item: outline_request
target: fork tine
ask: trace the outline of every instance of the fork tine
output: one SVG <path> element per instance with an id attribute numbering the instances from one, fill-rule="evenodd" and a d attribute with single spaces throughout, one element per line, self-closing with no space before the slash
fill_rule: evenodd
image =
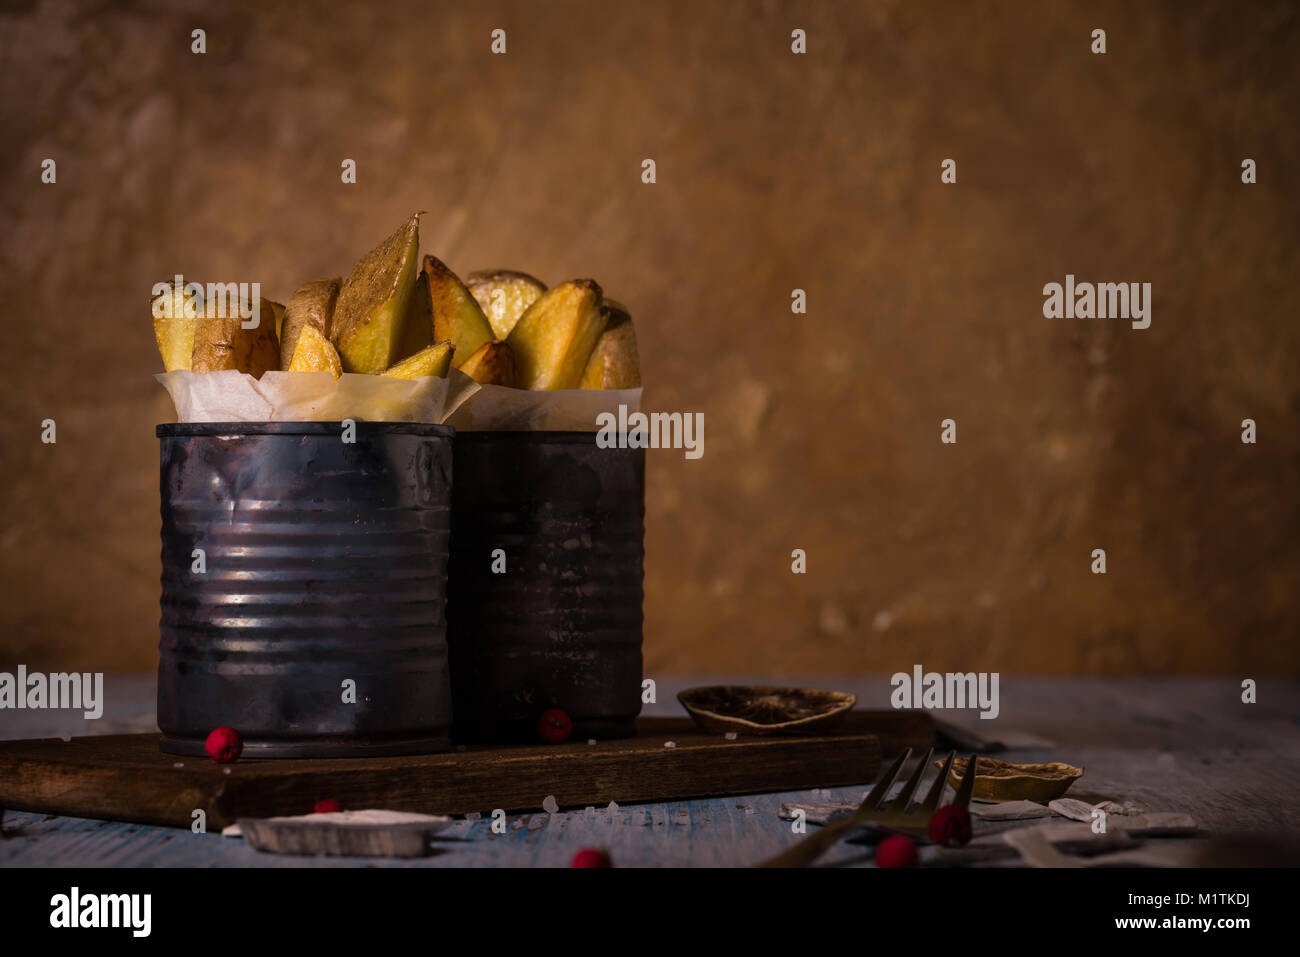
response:
<path id="1" fill-rule="evenodd" d="M 903 751 L 865 797 L 859 808 L 864 809 L 875 809 L 879 807 L 887 795 L 901 769 L 912 753 L 910 746 Z"/>
<path id="2" fill-rule="evenodd" d="M 948 779 L 955 756 L 955 751 L 949 751 L 940 773 L 933 783 L 922 806 L 924 810 L 931 814 L 936 810 Z"/>
<path id="3" fill-rule="evenodd" d="M 925 753 L 914 771 L 904 786 L 900 794 L 891 807 L 905 812 L 911 804 L 914 795 L 926 770 L 934 750 L 932 745 Z"/>
<path id="4" fill-rule="evenodd" d="M 973 793 L 977 767 L 977 756 L 973 753 L 968 757 L 967 772 L 963 777 L 954 802 L 958 806 L 964 808 L 968 807 Z"/>

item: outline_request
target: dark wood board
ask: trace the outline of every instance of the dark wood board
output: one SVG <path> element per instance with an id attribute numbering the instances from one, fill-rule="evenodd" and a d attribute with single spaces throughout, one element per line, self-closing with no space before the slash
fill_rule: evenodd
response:
<path id="1" fill-rule="evenodd" d="M 634 738 L 587 743 L 470 748 L 433 755 L 385 758 L 246 760 L 222 766 L 208 760 L 161 753 L 157 733 L 0 742 L 0 808 L 190 828 L 194 809 L 204 809 L 209 832 L 240 818 L 308 813 L 317 800 L 333 797 L 349 809 L 382 808 L 437 814 L 489 813 L 494 807 L 514 811 L 538 809 L 549 795 L 563 808 L 793 790 L 867 783 L 879 773 L 882 757 L 906 746 L 927 746 L 933 739 L 933 725 L 923 712 L 853 712 L 833 736 L 726 738 L 700 732 L 688 718 L 644 718 Z"/>

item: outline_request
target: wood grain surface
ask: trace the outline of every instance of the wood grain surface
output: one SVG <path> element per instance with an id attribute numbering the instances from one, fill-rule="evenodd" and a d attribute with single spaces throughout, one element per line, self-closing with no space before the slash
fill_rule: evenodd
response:
<path id="1" fill-rule="evenodd" d="M 218 829 L 240 818 L 308 813 L 316 801 L 332 797 L 349 809 L 377 808 L 440 814 L 536 809 L 550 796 L 563 808 L 855 784 L 872 780 L 881 765 L 882 740 L 866 728 L 882 728 L 892 750 L 905 744 L 925 746 L 934 734 L 924 713 L 891 711 L 855 714 L 853 727 L 840 734 L 814 737 L 739 737 L 731 742 L 722 735 L 700 733 L 688 718 L 643 718 L 635 739 L 503 747 L 472 747 L 436 755 L 364 759 L 248 760 L 220 766 L 204 758 L 180 758 L 159 751 L 160 735 L 146 734 L 0 742 L 0 807 L 190 828 L 196 808 L 205 811 L 208 829 Z"/>
<path id="2" fill-rule="evenodd" d="M 1194 862 L 1245 865 L 1271 859 L 1300 847 L 1300 819 L 1294 813 L 1300 786 L 1300 681 L 1261 680 L 1258 705 L 1240 702 L 1240 679 L 1233 676 L 1186 679 L 1064 679 L 1003 676 L 1001 714 L 996 721 L 981 720 L 972 713 L 943 712 L 949 722 L 1015 743 L 998 756 L 1021 762 L 1065 761 L 1088 769 L 1067 796 L 1084 801 L 1132 801 L 1153 812 L 1177 812 L 1193 816 L 1206 837 L 1165 841 L 1184 850 Z M 767 859 L 800 838 L 780 815 L 782 804 L 860 803 L 866 785 L 793 789 L 782 793 L 640 803 L 510 815 L 506 834 L 492 833 L 487 819 L 460 818 L 438 835 L 439 854 L 411 860 L 320 858 L 312 866 L 511 867 L 564 867 L 579 847 L 607 847 L 617 866 L 704 867 L 743 866 Z M 241 841 L 174 828 L 10 810 L 5 814 L 0 842 L 0 866 L 145 867 L 297 867 L 304 859 L 258 853 Z M 24 737 L 144 728 L 152 721 L 153 679 L 144 676 L 115 683 L 104 722 L 91 722 L 60 712 L 21 712 Z M 988 847 L 1006 829 L 1040 822 L 975 820 L 976 849 L 945 855 L 956 866 L 1014 863 L 1004 850 Z M 804 676 L 793 683 L 852 691 L 866 709 L 888 706 L 889 677 Z M 753 683 L 751 677 L 732 673 L 663 681 L 659 704 L 646 707 L 658 715 L 681 714 L 672 694 L 690 685 Z M 846 843 L 827 858 L 827 867 L 870 865 L 870 849 Z M 1229 858 L 1202 853 L 1215 840 Z"/>

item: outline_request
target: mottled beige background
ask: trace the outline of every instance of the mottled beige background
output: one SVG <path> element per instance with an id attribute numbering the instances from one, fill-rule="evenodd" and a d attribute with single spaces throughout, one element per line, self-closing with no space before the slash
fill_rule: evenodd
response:
<path id="1" fill-rule="evenodd" d="M 646 655 L 648 672 L 871 672 L 925 666 L 1052 672 L 1298 672 L 1300 663 L 1298 231 L 1300 23 L 1290 3 L 563 3 L 179 4 L 6 3 L 0 15 L 3 85 L 0 398 L 0 666 L 124 670 L 154 667 L 158 592 L 157 423 L 170 417 L 146 308 L 152 282 L 177 272 L 202 280 L 257 281 L 282 301 L 301 280 L 340 273 L 416 208 L 427 209 L 422 245 L 459 269 L 524 267 L 550 281 L 593 275 L 636 316 L 651 407 L 705 412 L 705 458 L 654 452 L 647 477 Z M 1140 333 L 1117 321 L 1043 319 L 1041 286 L 1070 272 L 1085 280 L 1153 282 L 1153 326 Z M 508 55 L 489 55 L 489 32 L 508 30 Z M 1108 550 L 1109 575 L 1088 572 L 1093 547 Z M 809 315 L 790 315 L 792 288 L 808 290 Z M 942 418 L 958 420 L 958 445 L 939 444 Z M 1240 183 L 1241 158 L 1259 162 L 1259 185 Z M 1260 444 L 1242 445 L 1239 422 L 1256 418 Z M 808 55 L 790 54 L 792 28 L 808 30 Z M 1109 53 L 1089 53 L 1092 28 L 1108 30 Z M 57 185 L 39 183 L 42 158 L 58 160 Z M 943 158 L 958 160 L 958 185 L 938 181 Z M 209 53 L 190 54 L 192 28 L 207 29 Z M 358 184 L 340 184 L 342 158 L 357 159 Z M 808 550 L 808 575 L 789 572 L 794 547 Z M 45 417 L 58 420 L 57 445 L 38 441 Z M 658 161 L 658 184 L 640 183 L 643 158 Z"/>

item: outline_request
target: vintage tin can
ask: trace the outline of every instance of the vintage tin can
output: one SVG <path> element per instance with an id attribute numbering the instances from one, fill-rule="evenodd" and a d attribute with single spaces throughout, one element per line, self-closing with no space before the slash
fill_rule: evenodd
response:
<path id="1" fill-rule="evenodd" d="M 453 694 L 454 738 L 467 741 L 537 741 L 540 713 L 551 707 L 563 709 L 573 722 L 573 739 L 631 736 L 641 705 L 644 482 L 644 449 L 599 448 L 593 432 L 460 432 L 456 435 L 448 614 Z"/>
<path id="2" fill-rule="evenodd" d="M 445 621 L 453 429 L 438 425 L 357 421 L 352 443 L 339 423 L 172 424 L 157 427 L 161 448 L 162 583 L 157 712 L 165 752 L 203 754 L 206 735 L 217 726 L 233 726 L 244 739 L 244 757 L 320 757 L 425 753 L 447 748 L 451 711 Z"/>

